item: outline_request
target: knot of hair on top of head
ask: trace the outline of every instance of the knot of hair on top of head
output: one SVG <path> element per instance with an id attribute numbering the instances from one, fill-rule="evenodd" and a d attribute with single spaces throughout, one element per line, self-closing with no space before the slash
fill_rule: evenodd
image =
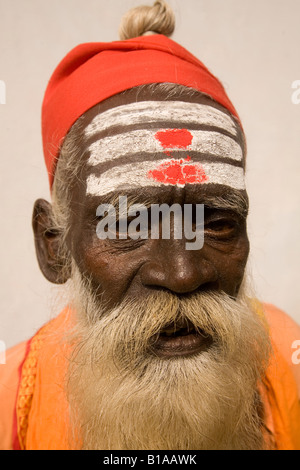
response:
<path id="1" fill-rule="evenodd" d="M 123 16 L 119 29 L 119 36 L 121 40 L 124 40 L 146 35 L 157 34 L 162 34 L 166 36 L 171 36 L 175 28 L 175 16 L 170 6 L 163 0 L 158 0 L 151 6 L 146 6 L 144 5 L 136 7 L 130 10 Z"/>
<path id="2" fill-rule="evenodd" d="M 159 30 L 160 35 L 136 37 L 122 41 L 82 43 L 70 50 L 56 67 L 48 83 L 43 100 L 42 113 L 42 132 L 44 156 L 48 172 L 50 187 L 52 189 L 57 165 L 64 140 L 75 122 L 90 109 L 106 100 L 127 90 L 145 85 L 163 83 L 169 83 L 182 86 L 208 96 L 226 109 L 236 119 L 241 131 L 242 127 L 237 112 L 228 97 L 223 85 L 208 69 L 202 62 L 179 44 L 168 37 L 153 23 L 136 34 L 143 34 Z"/>

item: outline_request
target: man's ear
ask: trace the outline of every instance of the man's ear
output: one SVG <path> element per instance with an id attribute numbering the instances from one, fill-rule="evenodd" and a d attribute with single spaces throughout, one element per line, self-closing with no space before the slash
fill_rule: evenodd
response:
<path id="1" fill-rule="evenodd" d="M 57 284 L 62 284 L 66 282 L 70 276 L 70 267 L 66 267 L 66 260 L 62 258 L 60 250 L 60 231 L 53 229 L 52 214 L 52 207 L 50 203 L 42 199 L 38 199 L 34 205 L 32 223 L 34 233 L 36 253 L 40 269 L 48 281 Z"/>

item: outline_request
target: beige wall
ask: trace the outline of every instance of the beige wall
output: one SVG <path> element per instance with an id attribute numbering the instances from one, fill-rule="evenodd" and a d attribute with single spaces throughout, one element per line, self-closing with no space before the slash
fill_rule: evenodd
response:
<path id="1" fill-rule="evenodd" d="M 242 119 L 248 140 L 248 187 L 251 203 L 249 227 L 252 248 L 251 255 L 251 267 L 258 296 L 281 307 L 300 323 L 300 277 L 299 273 L 300 257 L 299 239 L 300 229 L 299 189 L 300 163 L 299 153 L 300 133 L 300 104 L 292 104 L 292 83 L 300 78 L 300 0 L 169 0 L 177 16 L 177 27 L 173 38 L 201 59 L 223 82 Z M 49 198 L 46 173 L 43 163 L 40 130 L 40 108 L 47 81 L 58 62 L 71 48 L 81 42 L 116 40 L 119 22 L 123 13 L 133 6 L 140 4 L 140 0 L 0 0 L 0 79 L 6 83 L 6 104 L 0 104 L 1 224 L 1 299 L 0 338 L 8 346 L 27 338 L 52 315 L 56 314 L 61 293 L 43 279 L 36 262 L 31 229 L 31 213 L 34 200 L 39 197 Z"/>

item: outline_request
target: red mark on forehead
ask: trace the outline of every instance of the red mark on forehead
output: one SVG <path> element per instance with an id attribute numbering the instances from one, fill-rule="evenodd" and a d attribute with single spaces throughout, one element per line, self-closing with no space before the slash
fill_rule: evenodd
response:
<path id="1" fill-rule="evenodd" d="M 155 138 L 159 141 L 163 148 L 174 148 L 184 149 L 191 145 L 193 137 L 191 133 L 186 129 L 167 129 L 169 130 L 159 131 L 155 134 Z"/>
<path id="2" fill-rule="evenodd" d="M 148 177 L 153 179 L 161 183 L 170 184 L 189 184 L 202 183 L 208 180 L 204 170 L 201 164 L 190 164 L 190 156 L 186 160 L 171 160 L 160 165 L 155 169 L 148 172 Z"/>
<path id="3" fill-rule="evenodd" d="M 174 185 L 178 184 L 182 185 L 189 184 L 202 183 L 208 180 L 204 170 L 201 164 L 191 162 L 191 159 L 188 155 L 186 159 L 177 160 L 173 159 L 163 163 L 153 170 L 149 171 L 147 176 L 161 183 Z M 191 144 L 194 136 L 186 129 L 169 129 L 165 130 L 159 131 L 154 135 L 164 149 L 187 149 Z M 170 157 L 172 157 L 170 151 L 166 150 L 163 152 Z"/>

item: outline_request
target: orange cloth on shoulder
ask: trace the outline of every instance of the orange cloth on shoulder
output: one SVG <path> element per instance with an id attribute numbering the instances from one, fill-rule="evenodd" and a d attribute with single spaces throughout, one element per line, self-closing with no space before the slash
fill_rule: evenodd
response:
<path id="1" fill-rule="evenodd" d="M 11 362 L 11 369 L 3 375 L 0 368 L 0 412 L 2 429 L 8 432 L 0 434 L 0 449 L 11 448 L 33 450 L 69 450 L 68 405 L 64 390 L 64 382 L 70 350 L 65 344 L 65 334 L 72 323 L 72 314 L 67 307 L 60 315 L 40 330 L 30 342 L 30 347 L 22 367 L 18 391 L 16 384 L 16 361 Z M 277 450 L 300 450 L 300 404 L 298 390 L 300 383 L 298 371 L 293 370 L 288 349 L 282 350 L 282 346 L 290 344 L 296 339 L 300 339 L 300 327 L 284 313 L 270 305 L 264 305 L 264 310 L 269 324 L 274 347 L 274 355 L 268 368 L 262 394 L 266 412 L 266 425 L 273 434 Z M 14 409 L 16 413 L 16 420 L 15 435 L 11 437 L 9 446 L 7 433 L 11 432 Z M 10 398 L 1 391 L 8 386 L 10 390 Z M 20 349 L 20 358 L 24 359 L 24 344 Z M 7 382 L 3 383 L 6 376 Z"/>

